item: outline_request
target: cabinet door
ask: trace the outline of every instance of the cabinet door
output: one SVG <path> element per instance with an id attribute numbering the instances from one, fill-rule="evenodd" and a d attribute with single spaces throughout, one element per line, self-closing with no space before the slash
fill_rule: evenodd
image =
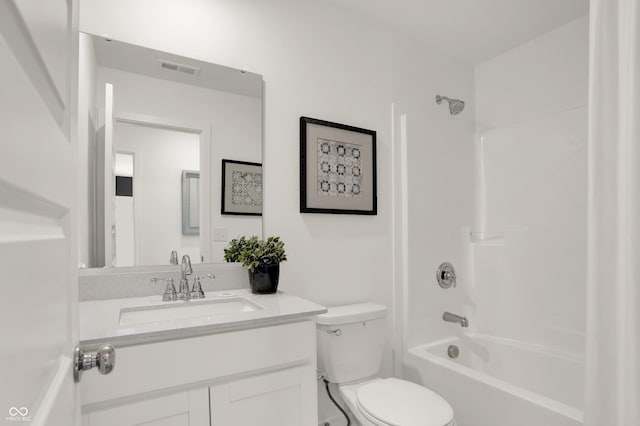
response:
<path id="1" fill-rule="evenodd" d="M 315 373 L 314 368 L 308 365 L 278 371 L 220 384 L 210 387 L 211 426 L 220 426 L 239 425 L 246 426 L 300 426 L 317 424 Z"/>
<path id="2" fill-rule="evenodd" d="M 106 408 L 91 410 L 83 414 L 83 426 L 132 426 L 136 425 L 155 426 L 209 426 L 209 401 L 208 388 L 184 392 L 141 400 L 131 403 L 117 405 Z"/>

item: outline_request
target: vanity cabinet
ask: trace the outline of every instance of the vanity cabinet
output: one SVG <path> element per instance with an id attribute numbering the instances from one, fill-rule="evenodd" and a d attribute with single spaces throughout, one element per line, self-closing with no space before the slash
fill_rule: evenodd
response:
<path id="1" fill-rule="evenodd" d="M 316 352 L 315 341 L 315 324 L 309 320 L 185 338 L 176 333 L 174 339 L 116 347 L 116 366 L 110 374 L 103 376 L 89 372 L 84 373 L 80 382 L 83 426 L 130 425 L 177 426 L 271 426 L 300 426 L 317 424 Z"/>
<path id="2" fill-rule="evenodd" d="M 208 387 L 194 390 L 182 392 L 156 397 L 149 397 L 138 401 L 116 405 L 110 408 L 100 409 L 83 414 L 83 426 L 143 425 L 148 426 L 210 426 L 209 405 L 209 396 Z"/>
<path id="3" fill-rule="evenodd" d="M 310 423 L 310 419 L 307 413 L 316 412 L 316 402 L 303 396 L 315 394 L 315 371 L 305 367 L 296 367 L 236 380 L 214 385 L 210 387 L 211 426 L 233 425 L 252 426 L 272 425 L 285 426 L 297 426 Z"/>

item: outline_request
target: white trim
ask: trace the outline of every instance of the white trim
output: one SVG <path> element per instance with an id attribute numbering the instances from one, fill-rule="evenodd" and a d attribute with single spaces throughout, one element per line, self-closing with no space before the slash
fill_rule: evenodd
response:
<path id="1" fill-rule="evenodd" d="M 402 191 L 401 195 L 402 213 L 402 250 L 403 254 L 402 261 L 402 313 L 402 348 L 403 358 L 406 348 L 406 344 L 408 337 L 409 311 L 409 219 L 408 215 L 409 211 L 408 200 L 409 196 L 408 171 L 408 158 L 407 117 L 405 113 L 401 117 L 400 130 L 401 128 L 401 142 L 400 146 L 401 150 L 401 185 Z"/>
<path id="2" fill-rule="evenodd" d="M 113 115 L 115 122 L 123 122 L 133 124 L 145 125 L 155 127 L 172 129 L 178 131 L 197 134 L 202 134 L 207 126 L 199 125 L 169 118 L 151 115 L 118 111 L 114 111 Z"/>

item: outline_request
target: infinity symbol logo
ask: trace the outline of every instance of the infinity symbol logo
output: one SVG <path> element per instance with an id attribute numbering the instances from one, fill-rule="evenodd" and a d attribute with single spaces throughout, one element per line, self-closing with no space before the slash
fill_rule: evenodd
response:
<path id="1" fill-rule="evenodd" d="M 9 415 L 12 416 L 27 416 L 29 411 L 26 407 L 16 408 L 18 407 L 11 407 L 9 410 Z"/>

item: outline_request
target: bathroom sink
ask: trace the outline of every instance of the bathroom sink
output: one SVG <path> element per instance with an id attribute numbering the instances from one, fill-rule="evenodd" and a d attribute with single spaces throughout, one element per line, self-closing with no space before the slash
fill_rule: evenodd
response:
<path id="1" fill-rule="evenodd" d="M 205 300 L 181 302 L 169 302 L 165 305 L 160 305 L 125 308 L 121 309 L 120 314 L 120 325 L 129 325 L 189 319 L 204 320 L 209 320 L 222 315 L 237 314 L 262 310 L 262 307 L 242 297 L 233 297 L 233 298 L 210 300 Z"/>

